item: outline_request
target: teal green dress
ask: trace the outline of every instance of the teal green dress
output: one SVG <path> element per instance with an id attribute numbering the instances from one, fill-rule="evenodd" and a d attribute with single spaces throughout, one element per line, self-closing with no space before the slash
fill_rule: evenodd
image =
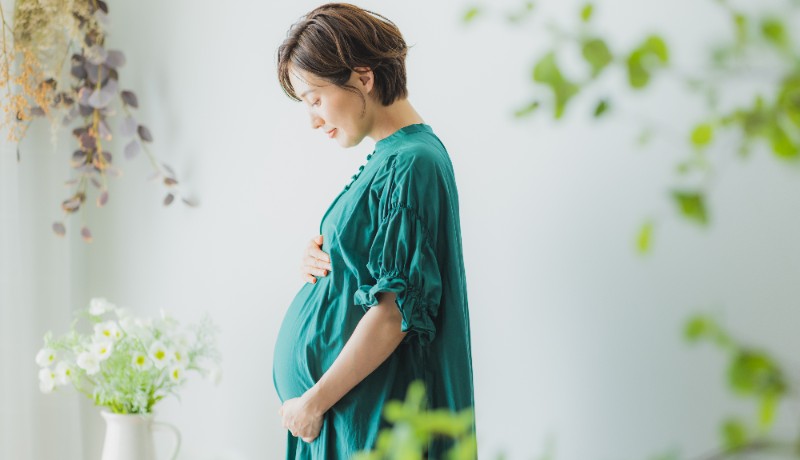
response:
<path id="1" fill-rule="evenodd" d="M 456 412 L 474 405 L 470 332 L 465 271 L 463 261 L 458 198 L 453 167 L 445 147 L 427 124 L 413 124 L 405 127 L 377 142 L 374 151 L 352 180 L 334 200 L 322 218 L 320 232 L 323 236 L 323 250 L 330 255 L 332 268 L 327 276 L 318 276 L 316 283 L 305 283 L 289 306 L 282 323 L 274 350 L 273 381 L 281 402 L 300 396 L 317 382 L 337 357 L 368 308 L 378 304 L 378 292 L 395 292 L 397 306 L 402 314 L 402 331 L 409 332 L 395 351 L 375 370 L 349 392 L 325 414 L 319 437 L 308 443 L 288 433 L 287 459 L 345 460 L 361 450 L 374 448 L 380 429 L 389 426 L 381 414 L 385 403 L 393 399 L 404 400 L 408 384 L 417 379 L 423 380 L 427 390 L 429 408 L 448 408 Z M 452 443 L 446 439 L 436 439 L 428 445 L 428 458 L 440 459 Z"/>

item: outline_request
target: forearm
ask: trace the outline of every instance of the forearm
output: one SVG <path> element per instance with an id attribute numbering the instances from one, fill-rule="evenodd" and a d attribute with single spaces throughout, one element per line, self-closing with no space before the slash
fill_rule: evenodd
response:
<path id="1" fill-rule="evenodd" d="M 354 387 L 386 360 L 402 341 L 407 332 L 401 332 L 402 317 L 395 303 L 395 293 L 382 293 L 379 297 L 379 304 L 369 309 L 357 325 L 353 333 L 334 362 L 315 385 L 305 394 L 313 410 L 321 414 L 328 410 Z"/>

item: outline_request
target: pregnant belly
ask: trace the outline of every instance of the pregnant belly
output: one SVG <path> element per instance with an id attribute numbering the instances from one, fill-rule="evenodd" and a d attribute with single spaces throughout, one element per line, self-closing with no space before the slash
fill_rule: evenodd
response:
<path id="1" fill-rule="evenodd" d="M 308 283 L 303 286 L 291 303 L 282 322 L 275 345 L 273 361 L 273 378 L 275 387 L 279 397 L 282 401 L 300 396 L 314 385 L 338 356 L 346 341 L 363 315 L 363 310 L 353 305 L 348 293 L 353 290 L 347 281 L 335 280 L 333 276 L 319 278 L 315 284 Z"/>

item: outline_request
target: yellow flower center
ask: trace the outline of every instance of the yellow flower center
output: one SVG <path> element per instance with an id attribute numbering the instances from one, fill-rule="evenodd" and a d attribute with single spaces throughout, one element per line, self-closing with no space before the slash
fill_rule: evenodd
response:
<path id="1" fill-rule="evenodd" d="M 165 353 L 163 350 L 159 350 L 155 353 L 155 357 L 159 360 L 163 360 L 164 359 L 166 354 Z"/>

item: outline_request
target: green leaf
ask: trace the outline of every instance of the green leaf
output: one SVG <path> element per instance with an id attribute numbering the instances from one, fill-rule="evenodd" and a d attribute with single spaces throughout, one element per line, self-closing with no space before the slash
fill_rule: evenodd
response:
<path id="1" fill-rule="evenodd" d="M 787 46 L 789 41 L 783 24 L 778 18 L 767 18 L 761 22 L 761 31 L 763 36 L 770 42 L 777 46 L 782 48 Z"/>
<path id="2" fill-rule="evenodd" d="M 759 426 L 763 429 L 767 429 L 771 427 L 774 422 L 776 409 L 779 401 L 779 396 L 767 393 L 761 400 L 759 406 Z"/>
<path id="3" fill-rule="evenodd" d="M 649 83 L 650 77 L 650 72 L 643 66 L 642 61 L 643 52 L 637 50 L 630 54 L 630 55 L 626 61 L 629 83 L 633 89 L 640 89 L 645 87 Z"/>
<path id="4" fill-rule="evenodd" d="M 471 22 L 482 13 L 481 9 L 478 7 L 470 7 L 464 14 L 462 18 L 463 22 L 465 23 L 469 23 Z"/>
<path id="5" fill-rule="evenodd" d="M 694 146 L 700 148 L 707 146 L 711 142 L 713 138 L 713 126 L 708 123 L 703 123 L 697 125 L 693 130 L 691 134 L 691 141 Z"/>
<path id="6" fill-rule="evenodd" d="M 700 192 L 682 191 L 672 191 L 672 197 L 676 202 L 682 215 L 686 218 L 699 224 L 704 225 L 708 225 L 708 218 L 706 209 L 704 196 Z"/>
<path id="7" fill-rule="evenodd" d="M 722 431 L 723 443 L 726 449 L 735 450 L 740 448 L 746 445 L 748 437 L 746 427 L 740 420 L 733 418 L 729 418 L 722 424 Z"/>
<path id="8" fill-rule="evenodd" d="M 590 65 L 592 69 L 591 74 L 592 78 L 596 77 L 612 62 L 613 57 L 607 45 L 603 39 L 595 38 L 584 42 L 582 49 L 582 53 L 584 58 Z"/>
<path id="9" fill-rule="evenodd" d="M 589 3 L 584 5 L 581 11 L 581 20 L 584 22 L 588 22 L 591 20 L 593 12 L 593 4 Z"/>
<path id="10" fill-rule="evenodd" d="M 761 396 L 767 395 L 774 396 L 782 396 L 786 391 L 787 386 L 781 370 L 772 359 L 765 353 L 757 350 L 747 349 L 740 349 L 729 366 L 728 372 L 729 382 L 733 390 L 742 395 Z"/>
<path id="11" fill-rule="evenodd" d="M 637 240 L 636 245 L 637 249 L 640 254 L 646 254 L 650 251 L 652 243 L 652 236 L 654 228 L 654 224 L 652 220 L 648 220 L 641 226 L 637 236 Z"/>
<path id="12" fill-rule="evenodd" d="M 595 118 L 599 118 L 607 112 L 609 105 L 608 101 L 605 99 L 599 101 L 594 110 L 593 114 Z"/>
<path id="13" fill-rule="evenodd" d="M 652 71 L 658 67 L 664 67 L 669 61 L 669 53 L 668 48 L 663 39 L 656 35 L 651 35 L 638 47 L 632 51 L 626 61 L 628 73 L 629 82 L 632 88 L 637 89 L 644 88 L 649 82 Z"/>
<path id="14" fill-rule="evenodd" d="M 745 44 L 748 38 L 748 32 L 747 30 L 748 26 L 747 17 L 739 13 L 735 13 L 733 16 L 735 27 L 737 44 L 741 46 Z"/>
<path id="15" fill-rule="evenodd" d="M 538 61 L 534 68 L 532 75 L 534 81 L 545 84 L 551 87 L 555 97 L 555 112 L 554 117 L 557 119 L 562 117 L 567 103 L 579 90 L 578 86 L 564 78 L 557 64 L 554 52 L 550 52 Z"/>
<path id="16" fill-rule="evenodd" d="M 514 116 L 517 118 L 521 118 L 529 116 L 533 114 L 540 106 L 540 101 L 533 101 L 525 106 L 515 111 Z"/>
<path id="17" fill-rule="evenodd" d="M 556 61 L 554 52 L 550 52 L 540 59 L 534 67 L 532 77 L 534 81 L 550 85 L 554 85 L 559 83 L 564 80 Z"/>
<path id="18" fill-rule="evenodd" d="M 713 320 L 704 315 L 696 315 L 688 320 L 684 328 L 684 336 L 687 341 L 691 342 L 695 342 L 713 335 L 717 327 Z"/>
<path id="19" fill-rule="evenodd" d="M 800 152 L 798 147 L 788 135 L 784 129 L 775 121 L 771 131 L 770 140 L 771 146 L 773 151 L 778 157 L 787 159 L 792 158 L 796 158 Z"/>
<path id="20" fill-rule="evenodd" d="M 642 49 L 652 55 L 656 56 L 662 64 L 667 64 L 669 60 L 669 53 L 668 48 L 665 42 L 660 36 L 652 35 L 647 38 L 642 47 Z"/>

